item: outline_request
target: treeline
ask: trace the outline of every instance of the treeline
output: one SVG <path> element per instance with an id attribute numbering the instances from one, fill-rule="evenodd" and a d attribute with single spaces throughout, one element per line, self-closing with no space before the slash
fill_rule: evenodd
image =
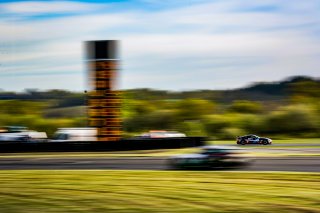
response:
<path id="1" fill-rule="evenodd" d="M 238 100 L 229 105 L 224 105 L 205 100 L 197 99 L 186 99 L 174 102 L 162 101 L 153 102 L 143 101 L 136 101 L 130 104 L 131 109 L 126 111 L 128 114 L 124 120 L 124 125 L 126 132 L 131 133 L 141 132 L 151 129 L 172 129 L 184 132 L 191 136 L 198 136 L 205 135 L 213 138 L 228 139 L 236 137 L 238 135 L 248 134 L 275 135 L 279 137 L 320 137 L 320 108 L 318 103 L 314 102 L 308 102 L 300 103 L 294 102 L 282 106 L 278 106 L 275 110 L 270 110 L 259 102 L 248 101 L 244 100 Z"/>
<path id="2" fill-rule="evenodd" d="M 279 82 L 258 82 L 244 88 L 228 90 L 206 90 L 184 91 L 176 92 L 164 90 L 142 89 L 135 89 L 120 91 L 127 97 L 137 100 L 157 100 L 180 99 L 192 99 L 194 98 L 215 101 L 221 103 L 230 103 L 236 100 L 267 101 L 278 101 L 285 100 L 295 92 L 293 88 L 295 88 L 297 84 L 309 83 L 305 86 L 310 86 L 310 84 L 319 84 L 319 79 L 303 76 L 295 76 Z M 85 91 L 81 92 L 72 92 L 58 89 L 46 91 L 40 91 L 36 89 L 28 89 L 22 93 L 0 91 L 0 100 L 30 100 L 34 101 L 53 100 L 57 101 L 55 107 L 61 107 L 86 105 L 86 95 Z"/>
<path id="3" fill-rule="evenodd" d="M 79 110 L 79 107 L 72 107 L 55 109 L 51 109 L 51 101 L 43 101 L 9 100 L 0 100 L 0 126 L 25 126 L 33 130 L 42 131 L 47 132 L 50 137 L 58 128 L 63 127 L 69 127 L 86 126 L 86 119 L 84 111 Z M 52 115 L 52 111 L 59 110 L 63 112 L 57 113 Z M 70 111 L 76 112 L 71 114 Z"/>
<path id="4" fill-rule="evenodd" d="M 124 135 L 128 136 L 135 135 L 148 130 L 157 129 L 175 130 L 184 132 L 191 136 L 208 136 L 214 138 L 228 139 L 240 135 L 250 133 L 278 137 L 320 137 L 320 83 L 318 79 L 306 77 L 294 77 L 284 81 L 271 83 L 257 83 L 246 88 L 224 91 L 216 91 L 210 90 L 175 92 L 146 89 L 138 89 L 121 91 L 122 99 L 122 112 Z M 35 90 L 28 90 L 23 93 L 5 92 L 0 92 L 0 126 L 13 125 L 23 125 L 39 131 L 46 131 L 50 136 L 58 127 L 87 126 L 86 115 L 86 93 L 60 90 L 41 91 Z"/>

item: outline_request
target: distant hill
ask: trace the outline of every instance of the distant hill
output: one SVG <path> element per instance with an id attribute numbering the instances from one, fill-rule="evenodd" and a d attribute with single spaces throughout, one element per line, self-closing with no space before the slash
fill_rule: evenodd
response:
<path id="1" fill-rule="evenodd" d="M 143 89 L 139 89 L 125 90 L 124 92 L 132 98 L 136 99 L 149 100 L 174 99 L 198 98 L 217 101 L 226 103 L 231 102 L 234 100 L 241 100 L 264 101 L 281 101 L 287 99 L 290 95 L 292 91 L 291 87 L 295 83 L 309 81 L 313 82 L 320 83 L 319 79 L 314 78 L 306 76 L 295 76 L 286 79 L 282 81 L 274 82 L 260 82 L 254 83 L 246 87 L 237 89 L 227 90 L 199 90 L 191 91 L 173 92 L 162 90 Z"/>
<path id="2" fill-rule="evenodd" d="M 305 81 L 310 81 L 319 82 L 319 80 L 310 77 L 304 76 L 295 76 L 287 79 L 283 81 L 275 82 L 259 82 L 242 89 L 240 89 L 240 91 L 253 92 L 257 92 L 266 94 L 271 95 L 289 95 L 290 93 L 290 87 L 293 83 Z"/>
<path id="3" fill-rule="evenodd" d="M 282 81 L 274 82 L 257 82 L 252 84 L 247 87 L 237 89 L 220 91 L 221 92 L 220 96 L 218 100 L 222 102 L 229 102 L 233 100 L 238 99 L 257 101 L 278 101 L 286 99 L 292 94 L 292 87 L 294 83 L 301 82 L 313 82 L 320 83 L 319 79 L 314 78 L 306 76 L 293 76 L 295 77 L 290 77 Z"/>

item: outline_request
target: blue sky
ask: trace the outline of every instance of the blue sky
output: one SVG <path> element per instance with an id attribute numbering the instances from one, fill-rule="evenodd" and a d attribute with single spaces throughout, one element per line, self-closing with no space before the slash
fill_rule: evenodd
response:
<path id="1" fill-rule="evenodd" d="M 294 75 L 306 75 L 319 77 L 320 58 L 320 0 L 266 0 L 262 1 L 240 0 L 129 0 L 101 1 L 0 1 L 0 89 L 21 91 L 27 88 L 48 89 L 66 89 L 74 91 L 81 91 L 87 88 L 86 62 L 84 58 L 83 41 L 116 39 L 121 41 L 120 49 L 121 67 L 118 88 L 122 89 L 135 88 L 146 88 L 178 90 L 209 89 L 227 89 L 245 86 L 252 82 L 275 81 Z"/>

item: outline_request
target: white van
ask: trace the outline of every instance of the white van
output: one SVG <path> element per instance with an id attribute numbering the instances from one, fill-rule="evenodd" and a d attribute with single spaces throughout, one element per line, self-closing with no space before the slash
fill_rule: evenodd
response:
<path id="1" fill-rule="evenodd" d="M 97 130 L 96 128 L 92 128 L 85 127 L 81 128 L 59 128 L 54 134 L 52 142 L 56 142 L 75 141 L 97 141 Z"/>

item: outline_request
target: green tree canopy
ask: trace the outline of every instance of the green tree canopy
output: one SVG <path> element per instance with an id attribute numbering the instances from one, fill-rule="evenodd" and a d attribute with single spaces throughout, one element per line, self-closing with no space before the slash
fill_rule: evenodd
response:
<path id="1" fill-rule="evenodd" d="M 184 99 L 186 100 L 182 100 L 177 103 L 177 113 L 179 118 L 183 120 L 196 120 L 200 119 L 205 115 L 211 114 L 214 113 L 216 108 L 214 103 L 210 101 L 197 99 Z"/>
<path id="2" fill-rule="evenodd" d="M 262 112 L 262 105 L 258 102 L 251 101 L 245 100 L 235 100 L 237 101 L 233 101 L 232 105 L 230 106 L 229 111 L 233 112 L 244 113 L 258 113 Z"/>

